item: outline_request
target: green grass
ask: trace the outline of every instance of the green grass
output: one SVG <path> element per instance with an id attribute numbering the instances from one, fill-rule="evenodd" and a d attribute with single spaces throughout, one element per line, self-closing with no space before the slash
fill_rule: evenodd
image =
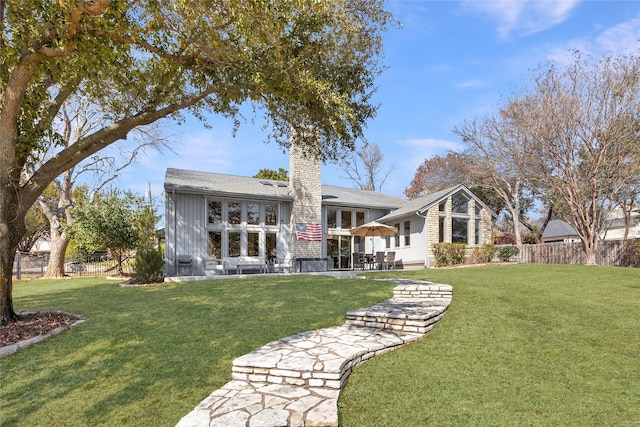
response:
<path id="1" fill-rule="evenodd" d="M 282 277 L 191 282 L 142 288 L 123 288 L 108 280 L 83 278 L 58 281 L 36 280 L 14 284 L 15 310 L 62 310 L 86 315 L 85 324 L 0 360 L 0 426 L 95 426 L 99 425 L 172 426 L 214 390 L 231 380 L 231 363 L 233 359 L 274 340 L 300 332 L 344 323 L 346 311 L 377 303 L 391 296 L 391 283 L 357 279 L 349 280 L 312 276 Z"/>
<path id="2" fill-rule="evenodd" d="M 511 265 L 387 273 L 393 275 L 453 284 L 454 303 L 434 330 L 426 337 L 403 348 L 369 360 L 352 374 L 338 404 L 343 427 L 451 425 L 532 426 L 563 426 L 640 425 L 640 270 L 573 266 Z M 211 392 L 231 379 L 231 360 L 270 341 L 299 332 L 343 323 L 346 311 L 379 302 L 390 296 L 392 285 L 383 281 L 331 279 L 312 275 L 167 284 L 146 288 L 121 288 L 115 283 L 100 279 L 17 282 L 14 294 L 16 310 L 59 309 L 83 314 L 88 318 L 82 326 L 0 360 L 0 426 L 79 426 L 96 425 L 171 426 Z"/>
<path id="3" fill-rule="evenodd" d="M 604 426 L 640 426 L 640 270 L 632 269 L 571 266 L 515 265 L 442 270 L 402 272 L 402 276 L 451 284 L 454 288 L 453 303 L 443 319 L 427 337 L 401 349 L 372 359 L 352 373 L 339 403 L 342 426 L 485 426 Z"/>

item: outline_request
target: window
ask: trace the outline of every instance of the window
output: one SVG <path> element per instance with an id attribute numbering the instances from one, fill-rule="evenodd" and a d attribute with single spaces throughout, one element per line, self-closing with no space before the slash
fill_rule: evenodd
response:
<path id="1" fill-rule="evenodd" d="M 219 231 L 210 231 L 208 234 L 208 255 L 214 258 L 221 259 L 222 257 L 222 233 Z"/>
<path id="2" fill-rule="evenodd" d="M 446 208 L 446 201 L 447 200 L 443 201 L 439 204 L 439 212 L 445 212 Z"/>
<path id="3" fill-rule="evenodd" d="M 410 221 L 405 221 L 404 224 L 404 246 L 410 246 L 410 235 L 411 231 L 410 226 Z"/>
<path id="4" fill-rule="evenodd" d="M 266 233 L 266 237 L 265 241 L 266 245 L 265 249 L 265 253 L 267 260 L 271 261 L 275 261 L 277 257 L 277 237 L 276 233 Z"/>
<path id="5" fill-rule="evenodd" d="M 266 204 L 264 205 L 265 209 L 265 225 L 277 225 L 278 220 L 277 216 L 278 210 L 278 206 L 274 204 Z"/>
<path id="6" fill-rule="evenodd" d="M 337 210 L 333 209 L 327 209 L 327 227 L 330 228 L 337 228 Z"/>
<path id="7" fill-rule="evenodd" d="M 475 243 L 476 245 L 480 245 L 482 243 L 481 240 L 481 234 L 482 236 L 481 229 L 481 220 L 478 218 L 476 218 L 475 221 Z"/>
<path id="8" fill-rule="evenodd" d="M 208 201 L 208 224 L 221 224 L 223 220 L 222 217 L 222 203 L 219 201 Z"/>
<path id="9" fill-rule="evenodd" d="M 228 220 L 229 224 L 241 224 L 242 203 L 232 202 L 228 204 Z"/>
<path id="10" fill-rule="evenodd" d="M 444 216 L 440 216 L 439 219 L 439 241 L 440 243 L 445 242 L 445 220 L 446 218 Z"/>
<path id="11" fill-rule="evenodd" d="M 469 199 L 461 193 L 456 193 L 451 197 L 452 205 L 452 213 L 468 214 Z"/>
<path id="12" fill-rule="evenodd" d="M 461 243 L 468 244 L 468 219 L 464 218 L 458 218 L 454 217 L 452 220 L 452 243 Z"/>
<path id="13" fill-rule="evenodd" d="M 247 206 L 247 224 L 250 225 L 259 225 L 260 223 L 260 205 L 256 203 L 247 203 L 246 208 Z"/>
<path id="14" fill-rule="evenodd" d="M 236 231 L 229 231 L 228 234 L 228 256 L 233 257 L 237 257 L 241 255 L 241 233 Z"/>
<path id="15" fill-rule="evenodd" d="M 391 247 L 391 236 L 389 235 L 387 236 L 385 236 L 385 249 L 390 249 Z"/>
<path id="16" fill-rule="evenodd" d="M 365 213 L 363 212 L 356 212 L 356 226 L 359 226 L 364 224 L 365 222 Z"/>
<path id="17" fill-rule="evenodd" d="M 247 232 L 247 256 L 259 256 L 259 242 L 260 232 Z"/>
<path id="18" fill-rule="evenodd" d="M 352 228 L 352 212 L 350 211 L 344 211 L 344 209 L 341 213 L 341 228 L 344 229 L 348 229 Z"/>

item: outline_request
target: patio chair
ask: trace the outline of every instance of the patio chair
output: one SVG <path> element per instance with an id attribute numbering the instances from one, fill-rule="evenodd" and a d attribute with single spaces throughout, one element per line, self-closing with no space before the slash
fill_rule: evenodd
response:
<path id="1" fill-rule="evenodd" d="M 395 251 L 389 251 L 386 256 L 384 268 L 387 269 L 394 269 L 395 271 Z"/>
<path id="2" fill-rule="evenodd" d="M 188 255 L 179 255 L 177 258 L 177 264 L 176 275 L 179 275 L 180 269 L 180 268 L 184 268 L 188 267 L 189 269 L 189 275 L 193 275 L 193 261 L 192 256 Z"/>
<path id="3" fill-rule="evenodd" d="M 283 259 L 278 259 L 273 265 L 274 272 L 284 273 L 286 269 L 290 274 L 293 270 L 294 266 L 294 258 L 290 256 L 287 256 Z"/>
<path id="4" fill-rule="evenodd" d="M 383 251 L 377 251 L 375 254 L 375 261 L 376 269 L 384 269 L 385 267 L 385 252 Z"/>
<path id="5" fill-rule="evenodd" d="M 355 269 L 360 269 L 364 270 L 365 262 L 365 258 L 364 254 L 360 253 L 353 253 L 353 259 L 352 268 Z"/>

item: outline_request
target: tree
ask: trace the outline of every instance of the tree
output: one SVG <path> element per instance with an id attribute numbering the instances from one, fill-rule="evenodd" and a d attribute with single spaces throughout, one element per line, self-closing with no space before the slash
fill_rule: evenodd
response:
<path id="1" fill-rule="evenodd" d="M 528 229 L 533 230 L 533 226 L 527 223 L 523 214 L 533 202 L 532 194 L 525 171 L 525 165 L 529 162 L 530 152 L 531 136 L 519 130 L 510 119 L 508 114 L 509 104 L 497 114 L 489 115 L 483 118 L 465 122 L 460 126 L 454 128 L 453 132 L 458 135 L 467 146 L 464 157 L 467 163 L 468 171 L 476 185 L 484 186 L 493 190 L 500 196 L 513 221 L 515 239 L 518 246 L 523 242 L 519 224 L 527 224 Z"/>
<path id="2" fill-rule="evenodd" d="M 25 220 L 26 232 L 22 240 L 18 246 L 18 250 L 23 253 L 27 253 L 31 251 L 35 244 L 38 240 L 46 237 L 48 233 L 47 221 L 41 211 L 33 206 L 27 213 Z"/>
<path id="3" fill-rule="evenodd" d="M 93 155 L 79 164 L 70 168 L 54 179 L 48 191 L 44 191 L 38 199 L 39 206 L 49 224 L 49 233 L 51 248 L 47 269 L 44 278 L 59 278 L 65 275 L 65 257 L 70 238 L 64 233 L 65 226 L 70 225 L 73 219 L 69 209 L 77 196 L 92 196 L 116 178 L 120 172 L 132 164 L 144 150 L 151 147 L 161 150 L 167 143 L 157 130 L 156 122 L 147 126 L 133 129 L 129 140 L 135 142 L 134 147 L 129 151 L 118 142 L 114 143 L 118 157 L 107 155 L 104 150 Z M 32 170 L 34 170 L 57 154 L 108 123 L 103 112 L 98 109 L 85 97 L 75 96 L 66 100 L 62 106 L 55 121 L 55 133 L 53 139 L 45 137 L 42 145 L 32 155 L 37 161 Z M 91 188 L 87 185 L 76 189 L 76 183 L 80 179 L 93 182 Z"/>
<path id="4" fill-rule="evenodd" d="M 461 184 L 464 184 L 490 208 L 498 214 L 505 208 L 505 202 L 493 189 L 479 185 L 475 180 L 475 175 L 471 173 L 470 168 L 471 166 L 464 153 L 448 152 L 445 156 L 435 155 L 426 160 L 419 166 L 409 187 L 406 188 L 404 192 L 408 198 L 413 199 L 451 187 Z"/>
<path id="5" fill-rule="evenodd" d="M 134 278 L 139 283 L 156 283 L 163 281 L 163 254 L 157 243 L 157 237 L 155 227 L 159 219 L 155 212 L 154 207 L 150 204 L 142 206 L 138 219 L 138 244 L 136 250 L 134 269 Z"/>
<path id="6" fill-rule="evenodd" d="M 125 193 L 122 198 L 116 190 L 105 194 L 99 194 L 93 203 L 83 203 L 69 209 L 75 219 L 71 225 L 67 227 L 66 232 L 79 250 L 86 254 L 92 254 L 98 252 L 107 252 L 117 263 L 117 272 L 123 274 L 122 263 L 127 253 L 137 247 L 140 242 L 140 233 L 139 228 L 140 218 L 146 211 L 143 199 L 134 196 L 130 193 Z"/>
<path id="7" fill-rule="evenodd" d="M 382 187 L 394 169 L 393 165 L 384 171 L 383 166 L 384 155 L 376 143 L 362 145 L 359 150 L 351 154 L 342 164 L 342 170 L 346 173 L 348 178 L 356 184 L 361 190 L 376 191 L 381 191 Z"/>
<path id="8" fill-rule="evenodd" d="M 263 168 L 257 174 L 252 177 L 257 178 L 273 180 L 288 181 L 289 179 L 287 170 L 283 168 L 280 168 L 276 171 L 271 169 Z"/>
<path id="9" fill-rule="evenodd" d="M 390 20 L 381 0 L 333 0 L 310 2 L 300 0 L 212 2 L 201 0 L 178 2 L 95 0 L 91 1 L 0 0 L 0 324 L 14 320 L 11 273 L 15 251 L 25 231 L 24 218 L 29 208 L 56 177 L 116 141 L 126 139 L 131 130 L 165 118 L 181 119 L 182 110 L 203 118 L 206 111 L 238 119 L 240 105 L 250 100 L 270 123 L 270 140 L 287 147 L 289 130 L 317 129 L 299 139 L 306 153 L 325 160 L 339 157 L 361 137 L 366 121 L 375 115 L 376 107 L 370 103 L 377 75 L 381 72 L 382 33 Z M 32 154 L 47 141 L 55 141 L 54 120 L 67 98 L 81 93 L 106 113 L 107 124 L 60 151 L 27 176 L 26 169 L 37 163 Z"/>
<path id="10" fill-rule="evenodd" d="M 405 195 L 409 198 L 413 199 L 460 184 L 470 187 L 474 185 L 472 181 L 468 163 L 460 153 L 450 152 L 445 156 L 435 155 L 426 160 L 419 166 L 409 187 L 404 190 Z"/>
<path id="11" fill-rule="evenodd" d="M 640 55 L 605 56 L 595 61 L 576 51 L 570 64 L 563 69 L 552 63 L 539 70 L 534 77 L 532 88 L 510 102 L 506 112 L 517 131 L 528 135 L 530 155 L 524 171 L 536 185 L 556 195 L 567 208 L 561 211 L 565 220 L 573 225 L 581 239 L 585 264 L 595 264 L 598 242 L 606 227 L 607 219 L 640 178 L 637 167 L 640 163 Z"/>

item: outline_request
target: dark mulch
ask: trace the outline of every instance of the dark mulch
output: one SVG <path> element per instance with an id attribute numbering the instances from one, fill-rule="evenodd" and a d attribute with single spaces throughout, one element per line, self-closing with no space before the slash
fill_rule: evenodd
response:
<path id="1" fill-rule="evenodd" d="M 18 320 L 9 324 L 0 326 L 0 348 L 9 345 L 40 335 L 43 335 L 57 328 L 69 326 L 82 318 L 78 316 L 66 313 L 56 312 L 37 312 L 33 313 L 20 314 Z"/>

